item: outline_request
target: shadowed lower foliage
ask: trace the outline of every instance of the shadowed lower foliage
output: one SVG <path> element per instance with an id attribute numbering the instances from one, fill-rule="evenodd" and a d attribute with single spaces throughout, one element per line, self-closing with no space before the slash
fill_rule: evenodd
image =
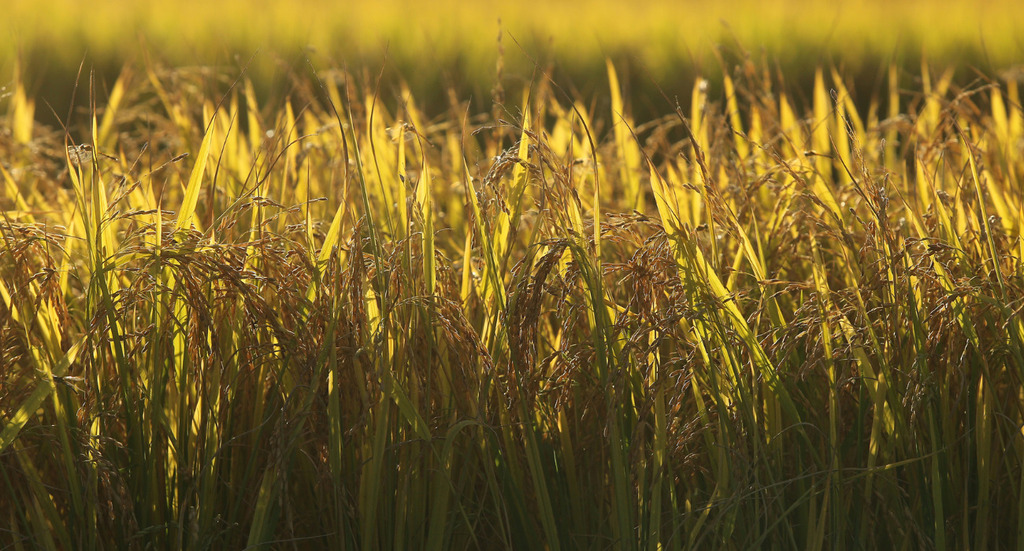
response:
<path id="1" fill-rule="evenodd" d="M 1016 82 L 985 82 L 957 89 L 949 73 L 912 78 L 890 71 L 888 92 L 859 113 L 839 73 L 821 71 L 801 106 L 750 65 L 724 78 L 725 101 L 709 102 L 701 80 L 693 86 L 692 111 L 634 125 L 609 63 L 610 106 L 597 113 L 543 80 L 521 104 L 471 118 L 456 98 L 449 113 L 429 120 L 403 88 L 383 100 L 342 73 L 298 77 L 286 103 L 261 106 L 245 79 L 216 97 L 204 72 L 126 69 L 106 99 L 74 117 L 68 137 L 32 122 L 32 102 L 17 83 L 0 135 L 3 186 L 0 252 L 0 545 L 13 549 L 397 549 L 1005 549 L 1018 547 L 1024 522 L 1022 483 L 1022 197 L 1024 120 Z M 91 159 L 65 153 L 70 140 L 91 145 Z"/>

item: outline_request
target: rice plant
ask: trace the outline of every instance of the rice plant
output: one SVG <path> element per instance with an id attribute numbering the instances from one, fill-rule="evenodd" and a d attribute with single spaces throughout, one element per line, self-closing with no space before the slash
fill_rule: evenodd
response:
<path id="1" fill-rule="evenodd" d="M 333 69 L 296 75 L 283 101 L 263 102 L 250 81 L 204 70 L 127 66 L 107 93 L 86 85 L 92 108 L 71 114 L 66 129 L 36 123 L 34 99 L 16 80 L 0 130 L 0 367 L 0 546 L 13 549 L 1003 549 L 1024 545 L 1022 341 L 1024 119 L 1016 80 L 984 80 L 958 86 L 952 72 L 909 74 L 891 68 L 883 91 L 858 107 L 841 72 L 820 66 L 811 90 L 791 90 L 753 63 L 693 85 L 687 109 L 664 97 L 662 118 L 636 121 L 610 61 L 605 102 L 569 95 L 552 80 L 539 76 L 527 92 L 479 115 L 453 93 L 447 112 L 424 113 L 410 90 Z"/>

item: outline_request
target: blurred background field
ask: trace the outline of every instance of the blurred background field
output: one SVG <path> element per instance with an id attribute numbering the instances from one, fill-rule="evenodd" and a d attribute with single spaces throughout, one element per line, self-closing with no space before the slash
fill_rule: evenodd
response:
<path id="1" fill-rule="evenodd" d="M 483 2 L 387 0 L 372 2 L 226 0 L 212 4 L 198 0 L 168 2 L 142 1 L 7 0 L 0 24 L 0 83 L 9 79 L 20 56 L 30 93 L 64 113 L 79 64 L 95 70 L 108 87 L 126 62 L 143 64 L 152 59 L 173 66 L 221 67 L 228 74 L 237 74 L 244 65 L 261 93 L 282 91 L 292 73 L 306 71 L 307 61 L 319 70 L 333 66 L 364 69 L 373 74 L 389 59 L 384 75 L 404 79 L 427 106 L 446 106 L 449 86 L 476 101 L 488 101 L 495 80 L 500 33 L 505 54 L 504 86 L 513 89 L 532 80 L 536 65 L 552 70 L 561 86 L 574 87 L 587 96 L 605 90 L 604 59 L 614 60 L 626 87 L 651 102 L 656 83 L 670 95 L 687 96 L 696 74 L 715 79 L 721 68 L 715 49 L 724 49 L 727 67 L 742 57 L 741 48 L 779 70 L 795 88 L 809 89 L 814 67 L 822 63 L 839 65 L 860 105 L 882 84 L 885 68 L 892 62 L 919 73 L 922 57 L 934 65 L 960 67 L 959 79 L 973 78 L 972 68 L 992 76 L 1013 68 L 1024 59 L 1024 11 L 1016 0 L 890 1 L 870 0 L 819 2 L 800 0 L 699 2 L 658 0 L 633 4 L 611 1 L 489 1 Z M 643 98 L 633 106 L 642 113 L 651 108 Z M 664 111 L 660 103 L 651 112 Z"/>

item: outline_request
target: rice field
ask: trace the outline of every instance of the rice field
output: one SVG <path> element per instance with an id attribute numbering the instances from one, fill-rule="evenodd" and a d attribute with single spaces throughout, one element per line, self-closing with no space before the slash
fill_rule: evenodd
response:
<path id="1" fill-rule="evenodd" d="M 452 83 L 438 95 L 384 66 L 321 63 L 313 54 L 290 68 L 284 86 L 267 95 L 257 75 L 237 67 L 154 58 L 125 61 L 111 80 L 74 60 L 72 100 L 49 105 L 32 88 L 39 68 L 18 60 L 0 103 L 0 471 L 0 549 L 1007 549 L 1024 547 L 1024 240 L 1024 112 L 1010 45 L 987 66 L 965 67 L 952 58 L 874 61 L 881 69 L 871 90 L 840 59 L 812 59 L 807 84 L 788 82 L 786 69 L 754 51 L 718 62 L 683 88 L 637 86 L 611 55 L 585 49 L 587 88 L 560 81 L 560 69 L 538 64 L 525 73 L 492 54 L 485 100 Z"/>

